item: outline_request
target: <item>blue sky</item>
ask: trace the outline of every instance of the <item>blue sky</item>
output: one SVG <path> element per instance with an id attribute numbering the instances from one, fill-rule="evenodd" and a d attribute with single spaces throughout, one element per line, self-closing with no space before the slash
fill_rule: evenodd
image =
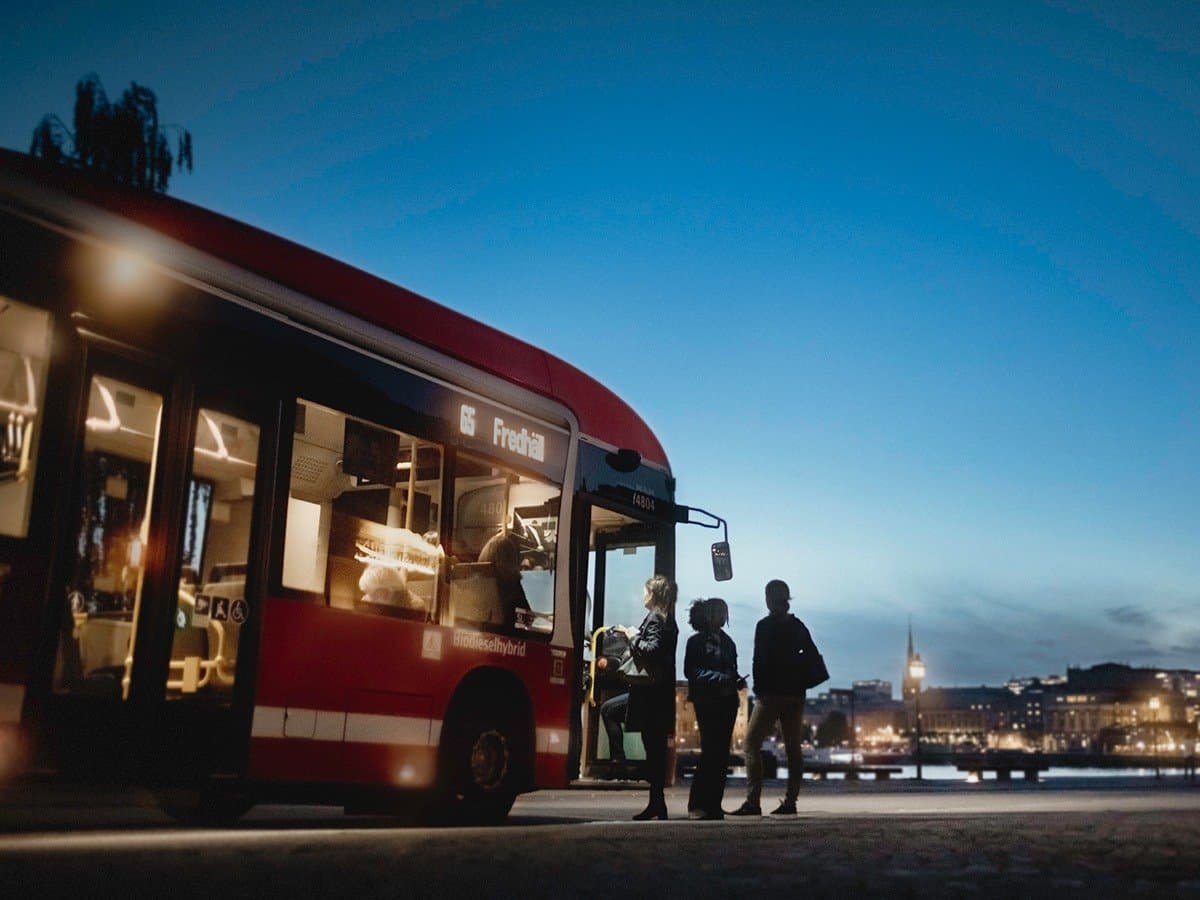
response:
<path id="1" fill-rule="evenodd" d="M 736 580 L 716 586 L 707 567 L 708 531 L 681 532 L 679 574 L 682 597 L 720 593 L 732 603 L 734 639 L 747 657 L 766 579 L 784 577 L 828 658 L 835 682 L 900 675 L 909 614 L 933 684 L 975 684 L 1098 662 L 1200 668 L 1200 10 L 1192 4 L 918 4 L 617 4 L 283 4 L 264 2 L 248 15 L 222 3 L 95 6 L 44 3 L 15 12 L 0 41 L 0 144 L 23 150 L 41 113 L 69 117 L 75 80 L 94 70 L 114 96 L 134 79 L 157 90 L 161 113 L 194 133 L 196 172 L 175 178 L 171 193 L 287 236 L 407 286 L 553 351 L 609 384 L 645 416 L 670 453 L 682 500 L 729 518 Z"/>

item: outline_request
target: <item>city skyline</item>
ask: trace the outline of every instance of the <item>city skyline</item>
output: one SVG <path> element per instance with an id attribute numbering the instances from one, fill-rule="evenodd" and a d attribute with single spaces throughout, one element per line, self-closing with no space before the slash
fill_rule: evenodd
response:
<path id="1" fill-rule="evenodd" d="M 1108 666 L 1126 667 L 1136 671 L 1161 672 L 1200 672 L 1200 662 L 1195 666 L 1175 667 L 1148 665 L 1132 665 L 1127 660 L 1097 659 L 1073 661 L 1064 665 L 1059 671 L 1015 672 L 1005 678 L 994 681 L 981 681 L 976 683 L 932 681 L 928 672 L 921 680 L 922 690 L 986 687 L 1004 687 L 1010 683 L 1036 680 L 1048 685 L 1064 678 L 1073 670 L 1079 671 Z M 881 673 L 850 680 L 840 680 L 832 676 L 829 681 L 809 691 L 810 698 L 834 690 L 843 690 L 862 684 L 873 684 L 886 683 L 890 685 L 892 699 L 903 700 L 903 685 L 908 673 L 907 663 L 903 662 L 895 668 L 898 676 Z M 928 668 L 927 656 L 914 641 L 914 649 Z"/>
<path id="2" fill-rule="evenodd" d="M 195 171 L 172 179 L 171 194 L 267 229 L 408 287 L 551 351 L 604 382 L 642 414 L 670 456 L 680 500 L 728 519 L 735 580 L 715 584 L 708 563 L 713 531 L 680 527 L 676 565 L 681 598 L 723 595 L 746 672 L 766 580 L 783 577 L 838 683 L 869 677 L 898 651 L 911 613 L 932 682 L 976 684 L 1099 658 L 1183 668 L 1200 662 L 1200 213 L 1200 57 L 1194 44 L 1200 9 L 1030 4 L 799 6 L 787 3 L 610 5 L 593 11 L 546 4 L 345 4 L 333 14 L 316 6 L 125 4 L 113 9 L 52 2 L 16 10 L 0 42 L 0 145 L 23 151 L 44 113 L 69 119 L 76 80 L 94 71 L 114 98 L 134 80 L 156 91 L 163 121 L 183 124 L 194 135 Z"/>

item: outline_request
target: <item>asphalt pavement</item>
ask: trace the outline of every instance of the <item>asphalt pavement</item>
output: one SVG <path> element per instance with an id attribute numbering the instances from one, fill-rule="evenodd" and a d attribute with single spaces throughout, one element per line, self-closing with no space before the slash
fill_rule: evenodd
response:
<path id="1" fill-rule="evenodd" d="M 1200 788 L 1183 780 L 1111 779 L 999 785 L 828 782 L 805 784 L 797 816 L 695 822 L 686 820 L 686 785 L 669 790 L 670 822 L 629 822 L 645 800 L 644 791 L 604 785 L 533 794 L 519 800 L 507 824 L 494 828 L 427 828 L 384 817 L 347 816 L 337 807 L 259 806 L 231 829 L 193 829 L 173 824 L 138 791 L 43 786 L 0 789 L 0 897 L 289 897 L 640 897 L 752 896 L 757 891 L 807 897 L 1195 897 L 1200 898 Z M 740 783 L 731 782 L 726 809 L 740 801 Z M 764 807 L 782 791 L 779 783 L 767 786 Z"/>

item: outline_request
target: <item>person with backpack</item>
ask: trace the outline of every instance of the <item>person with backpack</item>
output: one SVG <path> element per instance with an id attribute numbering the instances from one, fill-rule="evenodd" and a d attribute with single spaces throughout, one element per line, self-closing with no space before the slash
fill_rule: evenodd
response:
<path id="1" fill-rule="evenodd" d="M 762 763 L 760 749 L 764 740 L 776 724 L 780 723 L 787 757 L 788 779 L 786 795 L 772 815 L 794 815 L 803 771 L 802 749 L 803 717 L 806 689 L 826 679 L 823 663 L 807 627 L 789 611 L 790 593 L 788 585 L 782 580 L 772 580 L 765 587 L 765 600 L 769 613 L 756 626 L 753 665 L 753 687 L 755 702 L 748 727 L 746 743 L 747 792 L 745 802 L 731 815 L 742 816 L 761 815 Z"/>
<path id="2" fill-rule="evenodd" d="M 668 816 L 664 793 L 667 763 L 667 739 L 673 728 L 675 715 L 675 661 L 678 632 L 673 616 L 677 588 L 671 580 L 657 573 L 645 582 L 644 601 L 647 613 L 630 643 L 631 656 L 641 668 L 651 675 L 650 683 L 631 686 L 625 720 L 626 728 L 631 731 L 641 731 L 646 757 L 646 773 L 650 786 L 648 806 L 632 818 L 639 821 L 653 819 L 666 820 Z"/>

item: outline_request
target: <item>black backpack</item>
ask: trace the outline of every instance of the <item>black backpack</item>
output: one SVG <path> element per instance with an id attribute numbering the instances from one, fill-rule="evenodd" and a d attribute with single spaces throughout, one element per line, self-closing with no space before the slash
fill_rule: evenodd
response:
<path id="1" fill-rule="evenodd" d="M 597 664 L 602 659 L 607 661 L 604 666 L 597 665 L 596 669 L 598 678 L 601 684 L 607 685 L 624 684 L 618 670 L 622 662 L 629 654 L 630 639 L 626 633 L 617 627 L 608 627 L 600 634 L 596 649 Z"/>

